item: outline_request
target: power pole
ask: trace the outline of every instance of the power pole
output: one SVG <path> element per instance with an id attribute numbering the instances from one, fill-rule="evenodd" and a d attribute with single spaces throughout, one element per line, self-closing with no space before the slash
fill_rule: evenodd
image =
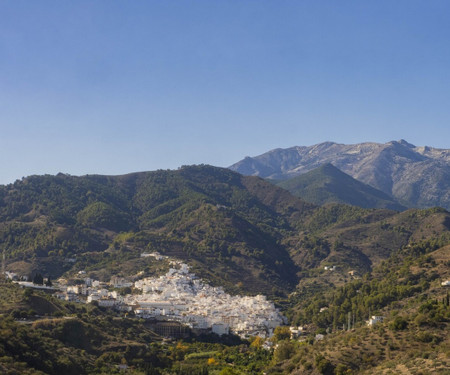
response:
<path id="1" fill-rule="evenodd" d="M 5 263 L 6 263 L 5 249 L 3 249 L 2 260 L 2 265 L 1 270 L 2 274 L 1 279 L 2 281 L 6 281 L 6 272 L 5 267 L 6 267 Z"/>
<path id="2" fill-rule="evenodd" d="M 348 312 L 348 321 L 347 328 L 348 326 L 348 331 L 350 331 L 351 327 L 351 312 Z"/>

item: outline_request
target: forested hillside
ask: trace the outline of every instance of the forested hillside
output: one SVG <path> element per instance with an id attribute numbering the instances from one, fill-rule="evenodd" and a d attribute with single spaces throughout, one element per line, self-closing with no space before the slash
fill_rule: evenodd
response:
<path id="1" fill-rule="evenodd" d="M 189 260 L 203 273 L 232 288 L 240 279 L 245 290 L 256 291 L 274 287 L 291 288 L 295 285 L 297 268 L 290 258 L 288 251 L 280 242 L 285 232 L 289 232 L 297 220 L 313 207 L 260 180 L 255 184 L 252 178 L 243 177 L 229 170 L 203 166 L 183 168 L 177 171 L 159 171 L 114 177 L 100 176 L 75 177 L 61 174 L 57 176 L 33 176 L 1 188 L 0 235 L 11 267 L 31 265 L 30 271 L 43 268 L 55 278 L 68 269 L 62 259 L 76 257 L 81 260 L 87 254 L 105 252 L 117 261 L 117 252 L 123 260 L 139 256 L 140 251 L 155 250 Z M 277 197 L 270 202 L 263 202 L 253 190 L 266 189 Z M 117 233 L 128 233 L 118 237 Z"/>
<path id="2" fill-rule="evenodd" d="M 380 373 L 412 368 L 425 374 L 434 367 L 439 372 L 446 366 L 445 354 L 448 347 L 448 298 L 440 285 L 441 280 L 448 278 L 450 214 L 442 208 L 399 212 L 385 209 L 370 209 L 338 204 L 314 206 L 257 177 L 246 177 L 226 169 L 204 166 L 190 166 L 174 171 L 157 171 L 118 176 L 32 176 L 0 188 L 0 243 L 6 257 L 7 269 L 23 275 L 40 273 L 53 279 L 63 275 L 73 279 L 81 269 L 89 276 L 107 281 L 113 275 L 129 277 L 136 274 L 155 275 L 166 272 L 168 264 L 141 257 L 142 252 L 156 251 L 186 261 L 196 274 L 232 293 L 265 293 L 278 304 L 289 318 L 289 323 L 305 327 L 304 338 L 291 340 L 282 327 L 272 341 L 278 345 L 273 352 L 262 349 L 260 338 L 244 341 L 231 337 L 219 340 L 216 336 L 165 344 L 144 322 L 117 316 L 95 307 L 60 302 L 39 292 L 28 293 L 10 284 L 1 285 L 0 327 L 2 331 L 0 369 L 7 374 L 108 373 L 120 372 L 118 365 L 126 365 L 130 373 L 141 374 L 309 374 Z M 367 329 L 364 322 L 370 314 L 380 314 L 387 319 L 376 329 Z M 355 325 L 347 332 L 349 313 Z M 316 333 L 326 334 L 324 340 L 314 340 Z"/>
<path id="3" fill-rule="evenodd" d="M 54 278 L 84 268 L 94 273 L 101 269 L 105 279 L 121 269 L 112 266 L 119 262 L 131 272 L 140 270 L 139 256 L 142 251 L 156 251 L 188 261 L 196 273 L 216 284 L 225 286 L 229 291 L 287 295 L 305 275 L 322 277 L 311 271 L 326 264 L 338 264 L 343 272 L 353 267 L 360 272 L 369 271 L 372 266 L 415 238 L 426 239 L 448 230 L 450 225 L 449 214 L 444 210 L 407 211 L 399 214 L 394 211 L 366 209 L 341 205 L 315 206 L 294 197 L 286 191 L 256 177 L 243 176 L 229 170 L 207 166 L 192 166 L 173 171 L 144 172 L 120 176 L 86 176 L 78 177 L 61 174 L 54 176 L 32 176 L 0 188 L 0 235 L 1 245 L 5 252 L 9 269 L 25 274 L 39 271 Z"/>
<path id="4" fill-rule="evenodd" d="M 300 290 L 292 296 L 291 321 L 305 327 L 307 334 L 298 341 L 283 337 L 274 353 L 274 364 L 266 374 L 435 374 L 446 374 L 450 365 L 448 354 L 450 347 L 449 327 L 450 323 L 450 304 L 449 290 L 441 285 L 443 280 L 448 280 L 450 276 L 450 237 L 448 233 L 438 239 L 412 243 L 400 249 L 370 272 L 339 287 L 329 286 L 325 289 L 308 294 Z M 371 327 L 367 327 L 367 321 L 372 314 L 381 317 L 382 321 Z"/>

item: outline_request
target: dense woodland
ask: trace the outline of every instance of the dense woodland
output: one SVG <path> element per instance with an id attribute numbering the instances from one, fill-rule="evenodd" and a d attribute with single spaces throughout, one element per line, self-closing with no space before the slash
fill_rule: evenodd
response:
<path id="1" fill-rule="evenodd" d="M 7 374 L 95 374 L 120 372 L 118 365 L 126 365 L 130 374 L 187 374 L 336 373 L 398 373 L 396 366 L 409 366 L 425 373 L 432 365 L 438 370 L 448 364 L 448 293 L 439 283 L 449 276 L 450 213 L 440 208 L 399 212 L 385 209 L 370 209 L 338 204 L 316 206 L 293 196 L 284 190 L 256 177 L 245 177 L 229 170 L 202 165 L 181 168 L 175 171 L 159 171 L 117 176 L 32 176 L 0 188 L 0 246 L 6 257 L 6 268 L 24 275 L 75 278 L 78 270 L 105 281 L 114 275 L 128 276 L 142 270 L 147 275 L 163 274 L 168 265 L 140 258 L 140 252 L 155 251 L 187 261 L 196 273 L 214 285 L 222 285 L 230 293 L 269 295 L 289 318 L 291 325 L 303 325 L 306 333 L 300 340 L 291 340 L 285 329 L 279 328 L 272 340 L 277 349 L 265 350 L 257 337 L 245 342 L 233 337 L 192 337 L 183 341 L 166 342 L 140 320 L 117 315 L 94 306 L 62 303 L 47 295 L 21 290 L 10 284 L 1 285 L 0 369 Z M 383 315 L 387 319 L 375 329 L 366 329 L 365 322 L 370 313 Z M 313 339 L 318 332 L 327 337 L 319 342 Z M 348 327 L 349 313 L 354 327 Z"/>

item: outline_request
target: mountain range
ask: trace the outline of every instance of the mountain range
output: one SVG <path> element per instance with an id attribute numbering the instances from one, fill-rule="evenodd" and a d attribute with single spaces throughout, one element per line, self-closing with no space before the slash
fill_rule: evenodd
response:
<path id="1" fill-rule="evenodd" d="M 311 146 L 298 146 L 285 149 L 276 149 L 255 157 L 247 157 L 229 167 L 231 169 L 245 175 L 252 175 L 274 180 L 286 180 L 303 174 L 328 163 L 361 182 L 371 186 L 393 197 L 401 204 L 408 207 L 428 207 L 439 206 L 450 209 L 450 150 L 427 147 L 417 147 L 404 140 L 389 142 L 385 144 L 373 143 L 364 143 L 349 145 L 326 142 Z"/>

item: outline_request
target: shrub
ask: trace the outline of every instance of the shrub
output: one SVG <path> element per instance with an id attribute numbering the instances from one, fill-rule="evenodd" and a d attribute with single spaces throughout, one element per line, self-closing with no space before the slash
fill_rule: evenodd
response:
<path id="1" fill-rule="evenodd" d="M 333 374 L 334 367 L 330 361 L 323 356 L 321 355 L 320 355 L 316 357 L 315 362 L 316 367 L 320 374 L 328 375 L 329 374 Z"/>
<path id="2" fill-rule="evenodd" d="M 408 325 L 408 321 L 404 318 L 400 316 L 398 316 L 389 324 L 389 328 L 392 330 L 397 331 L 404 330 L 406 329 Z"/>
<path id="3" fill-rule="evenodd" d="M 274 342 L 277 342 L 283 340 L 288 339 L 291 337 L 291 333 L 289 327 L 287 326 L 277 326 L 274 331 L 274 335 L 273 338 Z"/>
<path id="4" fill-rule="evenodd" d="M 348 373 L 348 367 L 341 363 L 339 363 L 334 370 L 334 373 L 337 375 L 344 375 Z"/>
<path id="5" fill-rule="evenodd" d="M 277 348 L 274 353 L 274 358 L 276 362 L 280 362 L 288 359 L 292 357 L 292 356 L 295 352 L 295 348 L 294 344 L 288 341 L 284 341 L 280 342 Z"/>
<path id="6" fill-rule="evenodd" d="M 415 337 L 418 341 L 427 343 L 432 342 L 434 337 L 431 333 L 427 332 L 419 332 Z"/>

